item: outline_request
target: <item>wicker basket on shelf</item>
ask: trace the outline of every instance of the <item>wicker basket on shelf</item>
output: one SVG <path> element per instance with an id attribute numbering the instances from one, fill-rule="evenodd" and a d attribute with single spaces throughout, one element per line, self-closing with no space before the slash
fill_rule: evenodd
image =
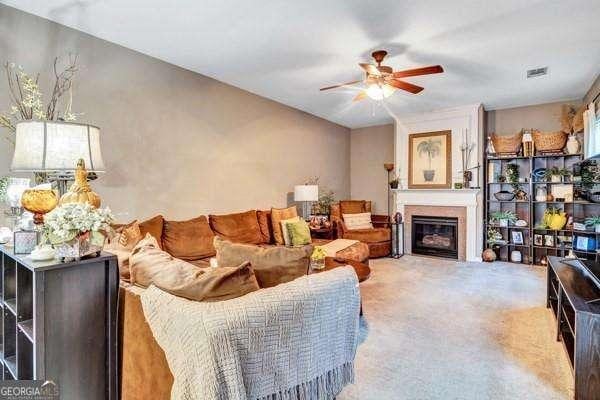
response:
<path id="1" fill-rule="evenodd" d="M 498 135 L 494 133 L 490 136 L 493 143 L 495 152 L 498 154 L 517 154 L 522 144 L 522 132 L 516 133 L 518 134 L 508 136 Z"/>
<path id="2" fill-rule="evenodd" d="M 532 135 L 534 140 L 535 147 L 537 151 L 546 152 L 558 152 L 562 150 L 565 146 L 567 139 L 567 134 L 561 131 L 553 132 L 542 132 L 538 130 L 534 130 Z"/>

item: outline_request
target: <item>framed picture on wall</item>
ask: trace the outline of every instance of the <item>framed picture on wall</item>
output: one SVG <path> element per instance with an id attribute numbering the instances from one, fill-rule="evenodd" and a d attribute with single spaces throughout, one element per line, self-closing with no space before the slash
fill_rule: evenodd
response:
<path id="1" fill-rule="evenodd" d="M 534 237 L 534 245 L 539 246 L 543 246 L 544 244 L 543 239 L 543 235 L 541 234 L 535 234 Z"/>
<path id="2" fill-rule="evenodd" d="M 452 160 L 451 131 L 443 131 L 409 134 L 408 187 L 416 189 L 423 188 L 451 188 L 452 166 Z"/>

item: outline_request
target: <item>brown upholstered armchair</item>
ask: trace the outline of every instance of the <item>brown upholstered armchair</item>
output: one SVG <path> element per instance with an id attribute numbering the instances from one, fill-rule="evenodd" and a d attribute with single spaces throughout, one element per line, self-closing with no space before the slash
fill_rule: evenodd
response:
<path id="1" fill-rule="evenodd" d="M 359 229 L 349 230 L 344 223 L 343 218 L 343 214 L 353 214 L 371 212 L 371 201 L 359 200 L 345 200 L 331 205 L 331 220 L 334 224 L 338 238 L 353 239 L 365 243 L 369 246 L 370 254 L 370 258 L 375 258 L 388 256 L 391 251 L 391 229 L 389 216 L 385 215 L 371 215 L 372 229 Z"/>

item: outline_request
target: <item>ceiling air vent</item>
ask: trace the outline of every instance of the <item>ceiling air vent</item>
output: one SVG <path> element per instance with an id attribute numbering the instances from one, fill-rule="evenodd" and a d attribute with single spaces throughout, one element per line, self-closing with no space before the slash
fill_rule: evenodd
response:
<path id="1" fill-rule="evenodd" d="M 549 67 L 543 67 L 541 68 L 531 69 L 527 71 L 527 78 L 532 78 L 542 76 L 547 74 L 548 68 Z"/>

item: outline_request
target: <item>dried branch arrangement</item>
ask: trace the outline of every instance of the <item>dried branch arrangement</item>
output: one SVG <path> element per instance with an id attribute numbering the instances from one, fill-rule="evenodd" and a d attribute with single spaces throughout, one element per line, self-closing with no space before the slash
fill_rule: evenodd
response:
<path id="1" fill-rule="evenodd" d="M 585 106 L 580 107 L 578 109 L 574 106 L 566 104 L 562 106 L 561 118 L 560 116 L 561 130 L 567 134 L 582 132 L 584 128 L 583 119 L 583 113 L 585 110 Z"/>
<path id="2" fill-rule="evenodd" d="M 44 108 L 43 97 L 39 87 L 39 74 L 33 76 L 25 72 L 22 67 L 18 66 L 14 63 L 5 62 L 4 67 L 8 85 L 8 93 L 11 101 L 10 110 L 7 114 L 0 114 L 0 126 L 8 129 L 12 133 L 16 132 L 16 122 L 27 120 L 49 120 L 76 121 L 77 115 L 72 112 L 72 90 L 73 80 L 77 72 L 77 55 L 70 55 L 65 63 L 60 57 L 56 57 L 53 64 L 54 82 L 51 99 Z M 61 115 L 57 110 L 63 96 L 68 93 L 69 98 Z M 8 139 L 12 141 L 12 134 Z"/>

